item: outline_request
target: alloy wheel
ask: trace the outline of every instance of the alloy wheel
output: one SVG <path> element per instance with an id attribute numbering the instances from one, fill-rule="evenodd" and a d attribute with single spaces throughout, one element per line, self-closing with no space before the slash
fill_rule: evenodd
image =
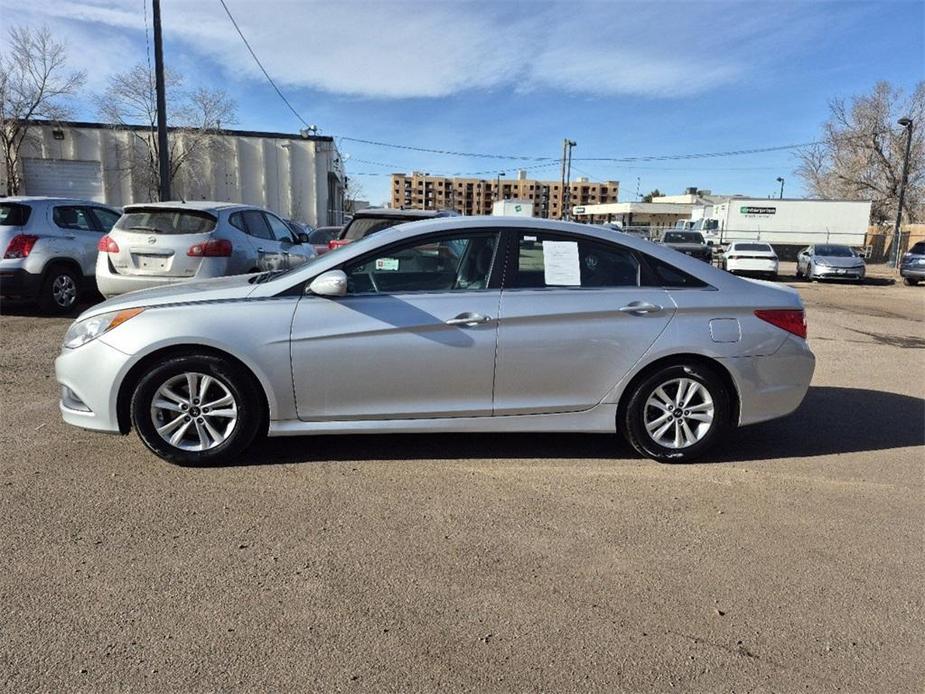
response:
<path id="1" fill-rule="evenodd" d="M 77 287 L 73 278 L 67 274 L 62 274 L 55 277 L 52 283 L 51 289 L 53 298 L 56 304 L 62 308 L 68 308 L 75 303 L 77 295 Z"/>
<path id="2" fill-rule="evenodd" d="M 150 413 L 153 425 L 161 438 L 172 446 L 187 451 L 205 451 L 221 445 L 232 434 L 238 419 L 238 406 L 228 386 L 216 377 L 206 374 L 194 372 L 186 372 L 171 377 L 159 387 L 152 399 Z"/>
<path id="3" fill-rule="evenodd" d="M 677 378 L 665 382 L 654 389 L 647 399 L 643 418 L 645 430 L 654 442 L 669 449 L 684 449 L 696 444 L 706 436 L 713 424 L 715 412 L 713 399 L 708 389 L 699 381 L 688 378 Z"/>

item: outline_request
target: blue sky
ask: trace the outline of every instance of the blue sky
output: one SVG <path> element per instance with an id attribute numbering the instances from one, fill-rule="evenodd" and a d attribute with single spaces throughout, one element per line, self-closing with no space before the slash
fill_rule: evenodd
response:
<path id="1" fill-rule="evenodd" d="M 861 93 L 883 78 L 907 89 L 925 77 L 925 4 L 921 2 L 567 2 L 298 2 L 294 0 L 225 0 L 259 56 L 301 115 L 323 133 L 447 150 L 558 158 L 563 136 L 575 140 L 573 174 L 621 181 L 621 201 L 634 199 L 636 188 L 677 193 L 690 184 L 720 192 L 765 196 L 777 190 L 776 178 L 783 175 L 789 195 L 802 193 L 792 152 L 779 152 L 719 158 L 628 164 L 581 161 L 586 158 L 683 154 L 769 147 L 816 140 L 830 99 Z M 260 75 L 217 0 L 162 0 L 166 60 L 185 77 L 187 85 L 223 86 L 239 104 L 237 128 L 297 132 L 301 125 Z M 71 65 L 88 71 L 88 84 L 75 112 L 79 119 L 97 119 L 90 95 L 103 89 L 110 76 L 146 58 L 144 0 L 0 0 L 0 24 L 48 25 L 69 45 Z M 340 140 L 350 177 L 374 204 L 387 199 L 390 171 L 421 170 L 443 174 L 516 170 L 518 161 L 418 153 Z M 558 164 L 529 171 L 536 178 L 558 178 Z"/>

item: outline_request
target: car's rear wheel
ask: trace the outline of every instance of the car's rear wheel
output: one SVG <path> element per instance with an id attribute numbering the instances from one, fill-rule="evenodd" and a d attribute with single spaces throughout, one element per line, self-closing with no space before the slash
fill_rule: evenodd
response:
<path id="1" fill-rule="evenodd" d="M 733 402 L 724 382 L 713 369 L 695 362 L 690 364 L 675 364 L 659 369 L 640 381 L 634 388 L 624 411 L 624 430 L 630 444 L 641 454 L 660 462 L 673 463 L 687 462 L 700 456 L 729 433 L 732 424 Z"/>
<path id="2" fill-rule="evenodd" d="M 65 266 L 54 266 L 48 269 L 42 282 L 38 299 L 39 307 L 43 313 L 60 314 L 69 312 L 76 306 L 79 296 L 79 279 L 75 271 Z"/>
<path id="3" fill-rule="evenodd" d="M 146 446 L 165 461 L 181 465 L 210 465 L 235 459 L 253 441 L 265 418 L 258 385 L 252 376 L 224 359 L 210 355 L 173 357 L 147 373 L 136 386 L 131 403 L 132 422 Z"/>

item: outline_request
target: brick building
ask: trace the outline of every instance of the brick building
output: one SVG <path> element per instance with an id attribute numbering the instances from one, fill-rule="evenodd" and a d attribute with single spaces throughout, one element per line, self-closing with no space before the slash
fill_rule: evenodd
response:
<path id="1" fill-rule="evenodd" d="M 544 181 L 526 178 L 526 171 L 520 170 L 515 179 L 500 178 L 500 192 L 498 179 L 456 178 L 429 175 L 421 172 L 392 174 L 391 206 L 395 208 L 418 209 L 452 209 L 463 215 L 491 215 L 493 201 L 500 199 L 515 199 L 533 202 L 534 217 L 559 218 L 562 212 L 563 192 L 561 181 Z M 570 182 L 568 209 L 576 205 L 602 204 L 616 202 L 618 198 L 619 185 L 618 181 L 592 182 L 585 178 L 579 178 Z"/>

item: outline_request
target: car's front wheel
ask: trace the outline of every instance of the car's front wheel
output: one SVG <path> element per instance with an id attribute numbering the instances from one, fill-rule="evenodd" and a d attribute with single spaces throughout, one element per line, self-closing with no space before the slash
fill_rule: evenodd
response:
<path id="1" fill-rule="evenodd" d="M 918 281 L 919 280 L 906 277 L 907 278 L 903 278 L 903 281 L 905 285 L 910 286 L 916 286 L 918 285 Z"/>
<path id="2" fill-rule="evenodd" d="M 656 371 L 640 381 L 634 388 L 623 414 L 624 431 L 630 444 L 641 454 L 661 462 L 672 463 L 688 462 L 700 456 L 729 433 L 732 424 L 733 402 L 725 384 L 713 369 L 697 363 L 669 365 Z"/>
<path id="3" fill-rule="evenodd" d="M 258 384 L 252 376 L 227 360 L 211 355 L 196 355 L 170 358 L 147 373 L 136 386 L 131 403 L 132 422 L 144 444 L 153 452 L 166 461 L 181 465 L 206 465 L 220 463 L 234 459 L 253 441 L 264 421 L 264 412 Z"/>

